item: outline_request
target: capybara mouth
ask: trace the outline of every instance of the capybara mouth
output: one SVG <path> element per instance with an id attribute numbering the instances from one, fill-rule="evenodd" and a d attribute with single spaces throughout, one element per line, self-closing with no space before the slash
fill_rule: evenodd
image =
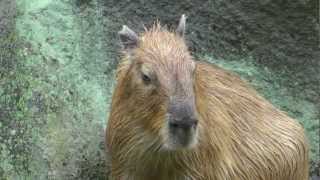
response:
<path id="1" fill-rule="evenodd" d="M 189 128 L 185 128 L 175 127 L 170 126 L 165 129 L 167 129 L 166 132 L 164 145 L 165 149 L 170 150 L 189 149 L 191 149 L 195 147 L 198 141 L 197 139 L 198 137 L 198 130 L 197 126 L 194 126 Z"/>

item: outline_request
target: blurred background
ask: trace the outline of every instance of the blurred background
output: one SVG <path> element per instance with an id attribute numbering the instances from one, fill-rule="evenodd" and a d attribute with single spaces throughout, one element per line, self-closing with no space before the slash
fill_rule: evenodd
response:
<path id="1" fill-rule="evenodd" d="M 188 17 L 186 38 L 193 55 L 200 60 L 211 62 L 237 73 L 277 107 L 285 111 L 304 126 L 311 145 L 310 168 L 310 175 L 319 175 L 320 157 L 319 153 L 320 125 L 320 85 L 319 0 L 201 0 L 108 0 L 0 0 L 0 180 L 73 179 L 105 179 L 107 168 L 104 162 L 105 156 L 103 139 L 114 82 L 114 73 L 119 57 L 119 45 L 117 33 L 124 24 L 141 33 L 144 25 L 148 27 L 157 19 L 172 29 L 176 27 L 181 14 L 185 13 Z"/>

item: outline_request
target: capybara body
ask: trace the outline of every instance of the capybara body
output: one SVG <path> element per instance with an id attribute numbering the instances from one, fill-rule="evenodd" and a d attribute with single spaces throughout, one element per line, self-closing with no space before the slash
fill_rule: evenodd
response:
<path id="1" fill-rule="evenodd" d="M 211 64 L 195 61 L 189 53 L 183 38 L 185 20 L 182 16 L 177 32 L 171 32 L 157 25 L 138 36 L 125 26 L 119 34 L 124 45 L 124 56 L 118 67 L 117 76 L 117 83 L 113 96 L 110 115 L 107 127 L 106 142 L 108 154 L 111 165 L 111 174 L 112 180 L 308 180 L 308 148 L 303 129 L 297 122 L 273 106 L 236 75 Z"/>

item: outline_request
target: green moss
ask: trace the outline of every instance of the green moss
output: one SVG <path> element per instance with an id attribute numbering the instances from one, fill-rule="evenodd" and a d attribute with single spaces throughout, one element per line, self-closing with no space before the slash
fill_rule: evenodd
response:
<path id="1" fill-rule="evenodd" d="M 107 115 L 107 107 L 111 94 L 110 90 L 113 86 L 113 71 L 107 71 L 111 69 L 106 49 L 108 45 L 103 37 L 103 24 L 101 11 L 97 1 L 93 1 L 85 7 L 78 7 L 71 1 L 17 0 L 19 15 L 16 20 L 16 26 L 15 35 L 19 40 L 20 47 L 13 52 L 16 58 L 17 64 L 15 64 L 16 69 L 6 69 L 13 76 L 3 75 L 6 81 L 7 90 L 1 89 L 2 94 L 1 98 L 2 102 L 8 99 L 13 102 L 8 102 L 6 107 L 10 109 L 9 117 L 5 117 L 7 124 L 1 124 L 6 127 L 6 132 L 1 132 L 1 136 L 6 142 L 1 149 L 1 157 L 5 157 L 5 161 L 0 162 L 1 178 L 10 179 L 104 179 L 105 173 L 103 139 Z M 23 139 L 15 128 L 11 129 L 10 122 L 21 125 Z M 16 142 L 20 142 L 24 145 L 16 152 Z M 14 97 L 14 86 L 18 88 L 19 94 Z M 8 63 L 10 59 L 5 59 L 4 63 Z M 15 42 L 9 39 L 10 43 Z"/>

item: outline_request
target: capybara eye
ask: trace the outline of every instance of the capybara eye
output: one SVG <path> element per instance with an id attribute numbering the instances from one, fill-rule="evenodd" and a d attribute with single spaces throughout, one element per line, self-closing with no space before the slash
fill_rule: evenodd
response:
<path id="1" fill-rule="evenodd" d="M 149 84 L 151 82 L 151 78 L 147 75 L 146 74 L 142 74 L 142 79 L 144 83 Z"/>

